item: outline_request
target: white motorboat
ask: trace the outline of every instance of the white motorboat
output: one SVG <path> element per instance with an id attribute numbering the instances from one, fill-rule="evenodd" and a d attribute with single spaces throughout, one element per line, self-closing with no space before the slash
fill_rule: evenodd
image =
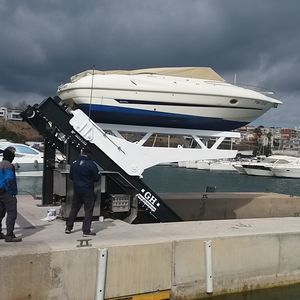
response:
<path id="1" fill-rule="evenodd" d="M 194 161 L 178 162 L 178 166 L 187 168 L 203 170 L 208 171 L 219 171 L 232 172 L 236 172 L 236 170 L 233 166 L 234 161 L 227 160 L 223 159 L 225 160 L 202 160 Z"/>
<path id="2" fill-rule="evenodd" d="M 13 143 L 6 141 L 0 141 L 0 149 L 3 150 L 9 146 L 13 146 L 16 150 L 15 157 L 12 163 L 15 165 L 16 175 L 17 177 L 22 176 L 42 176 L 43 170 L 43 153 L 25 144 Z M 2 161 L 2 152 L 0 155 Z"/>
<path id="3" fill-rule="evenodd" d="M 276 177 L 295 178 L 300 178 L 300 159 L 297 160 L 297 161 L 284 164 L 277 165 L 272 167 L 271 170 Z"/>
<path id="4" fill-rule="evenodd" d="M 272 156 L 266 157 L 258 157 L 254 159 L 247 162 L 241 164 L 242 167 L 247 175 L 260 176 L 274 176 L 273 170 L 272 172 L 273 167 L 288 163 L 291 162 L 296 161 L 300 158 L 293 157 L 291 156 L 273 155 Z"/>
<path id="5" fill-rule="evenodd" d="M 200 160 L 196 162 L 196 168 L 202 170 L 208 170 L 208 171 L 210 170 L 211 160 Z"/>
<path id="6" fill-rule="evenodd" d="M 128 71 L 103 71 L 89 70 L 78 74 L 72 77 L 70 82 L 58 87 L 57 94 L 62 100 L 84 111 L 94 122 L 109 125 L 126 125 L 143 127 L 172 128 L 203 130 L 228 131 L 241 127 L 251 122 L 272 108 L 282 103 L 266 94 L 229 84 L 210 68 L 183 68 L 159 68 Z"/>
<path id="7" fill-rule="evenodd" d="M 247 164 L 249 161 L 250 160 L 244 161 L 246 160 L 240 160 L 242 161 L 237 161 L 232 164 L 233 168 L 240 174 L 244 175 L 248 175 L 247 174 L 243 166 L 243 164 Z"/>
<path id="8" fill-rule="evenodd" d="M 210 165 L 210 171 L 217 171 L 232 172 L 236 172 L 236 170 L 233 166 L 234 161 L 224 160 L 216 160 L 218 161 L 213 161 Z"/>

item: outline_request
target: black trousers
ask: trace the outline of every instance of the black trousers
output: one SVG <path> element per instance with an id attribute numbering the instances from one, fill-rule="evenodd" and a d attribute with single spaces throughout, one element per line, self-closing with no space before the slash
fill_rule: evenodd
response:
<path id="1" fill-rule="evenodd" d="M 7 237 L 13 235 L 13 233 L 17 216 L 17 200 L 15 196 L 11 196 L 11 195 L 5 192 L 0 194 L 0 233 L 2 230 L 2 221 L 5 216 L 5 213 L 7 213 L 6 222 Z"/>
<path id="2" fill-rule="evenodd" d="M 66 222 L 66 227 L 71 230 L 73 227 L 75 220 L 80 209 L 83 204 L 84 206 L 84 210 L 85 214 L 83 222 L 82 229 L 83 233 L 89 233 L 91 229 L 91 224 L 93 215 L 93 211 L 95 202 L 95 197 L 94 193 L 92 194 L 82 194 L 74 191 L 74 193 L 72 201 L 71 210 L 68 218 Z"/>

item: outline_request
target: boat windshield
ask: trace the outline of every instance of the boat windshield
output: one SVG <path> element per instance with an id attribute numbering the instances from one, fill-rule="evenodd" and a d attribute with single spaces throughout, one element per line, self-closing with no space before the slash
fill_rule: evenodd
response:
<path id="1" fill-rule="evenodd" d="M 4 150 L 5 148 L 9 146 L 13 146 L 16 150 L 16 154 L 27 155 L 25 154 L 36 155 L 40 153 L 36 150 L 28 146 L 24 145 L 10 144 L 11 145 L 5 144 L 0 144 L 0 149 Z"/>
<path id="2" fill-rule="evenodd" d="M 24 154 L 38 154 L 38 151 L 30 147 L 23 145 L 15 145 L 16 151 L 17 153 Z"/>

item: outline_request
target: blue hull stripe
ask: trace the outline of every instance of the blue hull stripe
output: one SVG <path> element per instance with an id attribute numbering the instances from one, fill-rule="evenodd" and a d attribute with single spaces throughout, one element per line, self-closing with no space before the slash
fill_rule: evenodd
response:
<path id="1" fill-rule="evenodd" d="M 139 109 L 127 108 L 103 105 L 96 105 L 82 104 L 77 106 L 80 109 L 89 115 L 89 111 L 92 120 L 97 123 L 101 123 L 122 124 L 140 126 L 160 127 L 177 128 L 204 130 L 210 130 L 227 131 L 239 128 L 247 124 L 248 122 L 227 121 L 221 118 L 216 118 L 193 116 L 189 115 L 168 113 L 155 111 L 151 111 Z"/>

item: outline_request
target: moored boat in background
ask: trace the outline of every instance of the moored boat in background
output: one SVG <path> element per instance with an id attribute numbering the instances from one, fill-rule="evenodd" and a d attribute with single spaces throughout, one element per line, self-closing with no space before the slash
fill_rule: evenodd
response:
<path id="1" fill-rule="evenodd" d="M 232 172 L 236 172 L 236 170 L 233 166 L 234 162 L 231 160 L 222 159 L 218 160 L 204 160 L 192 161 L 178 162 L 178 167 L 182 167 L 186 168 L 203 170 L 208 171 L 213 171 Z"/>
<path id="2" fill-rule="evenodd" d="M 42 176 L 43 172 L 43 153 L 27 145 L 18 143 L 14 143 L 6 141 L 0 141 L 0 150 L 3 150 L 8 147 L 12 146 L 16 149 L 15 156 L 13 163 L 15 165 L 16 177 L 23 176 Z M 3 155 L 0 153 L 0 157 Z"/>
<path id="3" fill-rule="evenodd" d="M 276 165 L 271 168 L 271 170 L 276 177 L 293 178 L 300 178 L 300 158 L 296 161 L 284 164 Z"/>
<path id="4" fill-rule="evenodd" d="M 268 157 L 266 157 L 262 156 L 254 158 L 255 159 L 249 161 L 238 165 L 240 167 L 242 167 L 247 175 L 256 176 L 274 176 L 274 174 L 272 170 L 273 167 L 288 163 L 297 161 L 300 158 L 289 156 L 276 155 L 272 155 Z"/>

